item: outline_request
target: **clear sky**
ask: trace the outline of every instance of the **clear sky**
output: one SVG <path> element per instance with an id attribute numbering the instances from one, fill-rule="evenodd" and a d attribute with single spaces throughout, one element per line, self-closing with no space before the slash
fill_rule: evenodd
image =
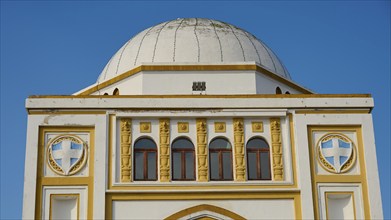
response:
<path id="1" fill-rule="evenodd" d="M 132 36 L 149 27 L 168 20 L 186 17 L 195 17 L 210 18 L 227 22 L 251 32 L 266 43 L 279 56 L 289 71 L 294 81 L 320 94 L 337 93 L 368 93 L 374 95 L 375 107 L 372 112 L 373 116 L 384 213 L 386 218 L 390 218 L 390 65 L 390 1 L 242 1 L 209 1 L 189 2 L 173 1 L 169 2 L 155 1 L 142 2 L 108 1 L 93 2 L 89 1 L 1 1 L 1 181 L 1 219 L 21 218 L 22 206 L 27 114 L 23 104 L 29 95 L 71 94 L 95 82 L 102 69 L 113 54 Z"/>

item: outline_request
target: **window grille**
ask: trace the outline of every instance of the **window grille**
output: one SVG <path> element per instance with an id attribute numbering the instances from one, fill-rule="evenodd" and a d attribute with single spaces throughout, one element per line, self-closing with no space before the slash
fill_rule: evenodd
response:
<path id="1" fill-rule="evenodd" d="M 206 82 L 204 81 L 195 81 L 197 82 L 193 82 L 193 84 L 192 88 L 193 92 L 198 91 L 202 91 L 200 92 L 206 91 Z"/>

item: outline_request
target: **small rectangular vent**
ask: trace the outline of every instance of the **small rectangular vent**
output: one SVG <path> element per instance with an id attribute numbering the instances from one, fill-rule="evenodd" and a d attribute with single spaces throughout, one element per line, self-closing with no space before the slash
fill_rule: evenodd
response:
<path id="1" fill-rule="evenodd" d="M 206 89 L 206 82 L 204 81 L 200 82 L 202 81 L 196 81 L 198 82 L 193 82 L 192 90 L 195 91 L 205 91 Z"/>

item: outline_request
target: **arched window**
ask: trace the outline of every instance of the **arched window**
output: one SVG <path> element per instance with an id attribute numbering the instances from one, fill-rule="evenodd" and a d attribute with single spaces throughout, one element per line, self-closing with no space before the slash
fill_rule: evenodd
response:
<path id="1" fill-rule="evenodd" d="M 269 146 L 265 140 L 261 138 L 257 137 L 250 139 L 247 143 L 246 147 L 247 153 L 247 162 L 248 180 L 271 180 L 270 165 L 270 153 Z"/>
<path id="2" fill-rule="evenodd" d="M 113 95 L 117 96 L 118 94 L 119 96 L 119 89 L 117 88 L 115 88 L 113 92 Z"/>
<path id="3" fill-rule="evenodd" d="M 195 180 L 195 152 L 193 143 L 189 140 L 185 138 L 179 138 L 175 140 L 174 140 L 172 144 L 172 179 L 175 180 Z"/>
<path id="4" fill-rule="evenodd" d="M 285 94 L 290 94 L 290 92 L 288 91 L 286 91 Z"/>
<path id="5" fill-rule="evenodd" d="M 134 147 L 134 180 L 141 180 L 148 181 L 157 180 L 157 147 L 154 141 L 149 138 L 141 138 L 135 142 Z"/>
<path id="6" fill-rule="evenodd" d="M 210 179 L 212 180 L 233 180 L 232 165 L 232 149 L 231 145 L 226 139 L 222 138 L 217 138 L 213 140 L 212 140 L 209 145 L 209 157 Z"/>
<path id="7" fill-rule="evenodd" d="M 280 87 L 276 87 L 276 94 L 282 94 L 282 91 Z"/>

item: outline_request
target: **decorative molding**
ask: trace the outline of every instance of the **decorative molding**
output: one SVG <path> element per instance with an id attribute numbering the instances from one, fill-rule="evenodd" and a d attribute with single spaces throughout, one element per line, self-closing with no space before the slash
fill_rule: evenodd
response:
<path id="1" fill-rule="evenodd" d="M 281 128 L 280 119 L 278 118 L 271 118 L 270 121 L 271 134 L 272 146 L 273 169 L 273 179 L 277 181 L 282 181 L 284 176 L 283 162 L 282 159 L 282 147 Z"/>
<path id="2" fill-rule="evenodd" d="M 80 194 L 78 193 L 74 193 L 76 194 L 50 194 L 49 214 L 49 219 L 53 219 L 52 214 L 53 216 L 53 201 L 56 197 L 60 197 L 62 201 L 63 200 L 76 199 L 76 208 L 77 206 L 76 214 L 77 220 L 81 219 L 80 218 Z"/>
<path id="3" fill-rule="evenodd" d="M 140 133 L 151 133 L 151 122 L 140 122 Z"/>
<path id="4" fill-rule="evenodd" d="M 50 169 L 55 173 L 62 176 L 70 176 L 75 174 L 79 172 L 85 165 L 87 161 L 88 154 L 87 143 L 82 140 L 79 136 L 75 135 L 58 135 L 49 142 L 47 146 L 47 163 Z M 77 158 L 77 161 L 73 163 L 71 161 L 71 156 Z M 78 148 L 72 149 L 73 145 Z M 62 144 L 68 145 L 65 148 Z M 64 155 L 69 155 L 66 159 Z M 67 159 L 67 162 L 63 161 Z"/>
<path id="5" fill-rule="evenodd" d="M 289 86 L 305 94 L 313 94 L 313 92 L 295 83 L 256 64 L 223 65 L 201 65 L 142 65 L 134 68 L 117 76 L 100 83 L 90 87 L 90 88 L 80 92 L 75 95 L 90 95 L 95 92 L 99 90 L 107 87 L 138 73 L 146 71 L 225 71 L 248 70 L 253 70 L 259 74 L 263 74 Z"/>
<path id="6" fill-rule="evenodd" d="M 53 187 L 64 187 L 65 185 L 72 186 L 79 186 L 83 185 L 89 189 L 94 189 L 94 164 L 95 148 L 94 144 L 95 140 L 95 127 L 91 126 L 39 126 L 38 154 L 37 163 L 41 166 L 37 166 L 36 175 L 37 175 L 35 203 L 34 214 L 34 219 L 42 219 L 44 209 L 41 208 L 44 200 L 44 188 L 48 186 Z M 61 134 L 65 133 L 68 135 L 84 133 L 89 137 L 82 140 L 87 144 L 88 156 L 86 163 L 89 166 L 84 168 L 89 171 L 87 176 L 76 176 L 68 177 L 58 176 L 60 177 L 52 176 L 46 176 L 45 173 L 46 168 L 42 165 L 46 163 L 47 157 L 45 146 L 48 144 L 47 135 Z M 94 201 L 94 194 L 93 190 L 87 190 L 87 197 L 88 205 Z M 87 216 L 86 219 L 93 219 L 93 205 L 86 207 Z"/>
<path id="7" fill-rule="evenodd" d="M 233 121 L 234 133 L 235 161 L 236 178 L 234 179 L 237 181 L 245 181 L 245 171 L 244 150 L 244 123 L 242 118 L 234 118 Z"/>
<path id="8" fill-rule="evenodd" d="M 166 182 L 170 181 L 170 164 L 169 160 L 170 156 L 169 143 L 170 145 L 170 123 L 169 119 L 160 119 L 159 122 L 159 126 L 160 134 L 159 132 L 160 140 L 160 181 L 162 182 Z"/>
<path id="9" fill-rule="evenodd" d="M 357 155 L 354 142 L 351 140 L 345 135 L 341 133 L 335 132 L 337 133 L 328 133 L 322 136 L 319 140 L 316 146 L 316 156 L 319 163 L 326 171 L 336 174 L 339 174 L 344 173 L 348 171 L 352 168 L 356 161 Z M 349 155 L 342 155 L 348 158 L 347 159 L 347 160 L 337 166 L 337 164 L 330 164 L 330 163 L 326 158 L 323 152 L 321 147 L 322 143 L 330 141 L 334 139 L 339 141 L 337 143 L 341 141 L 350 146 L 348 149 L 346 145 L 344 149 L 345 152 L 349 151 L 349 149 L 351 150 Z M 339 163 L 341 163 L 342 162 L 338 159 Z M 340 149 L 339 146 L 338 149 Z M 339 152 L 334 152 L 337 153 Z M 334 153 L 333 156 L 334 158 Z"/>
<path id="10" fill-rule="evenodd" d="M 248 191 L 249 187 L 246 187 L 247 190 L 233 190 L 232 184 L 229 188 L 232 192 L 228 193 L 223 193 L 214 187 L 214 189 L 205 193 L 205 190 L 198 192 L 189 191 L 185 193 L 172 191 L 152 192 L 140 192 L 136 193 L 122 192 L 106 192 L 106 210 L 105 215 L 106 219 L 112 219 L 114 211 L 115 211 L 113 205 L 117 201 L 140 201 L 140 198 L 150 201 L 158 200 L 167 202 L 185 200 L 202 200 L 207 202 L 211 200 L 227 201 L 228 198 L 234 200 L 264 200 L 287 199 L 293 202 L 293 207 L 294 219 L 303 219 L 302 214 L 302 197 L 300 194 L 299 190 L 294 190 L 290 189 L 284 190 L 273 190 L 265 192 L 264 190 L 260 191 Z M 190 207 L 183 210 L 178 213 L 175 213 L 165 218 L 163 217 L 160 219 L 189 219 L 188 216 L 192 217 L 198 217 L 198 219 L 209 219 L 207 218 L 199 218 L 200 216 L 189 215 L 195 212 L 196 207 L 201 207 L 202 210 L 205 210 L 205 204 L 201 204 L 200 206 Z M 229 215 L 226 213 L 221 213 L 219 208 L 213 208 L 211 211 L 222 214 L 228 217 L 223 219 L 233 219 L 238 220 L 243 219 L 236 215 Z M 272 187 L 278 186 L 277 184 Z M 236 186 L 240 188 L 240 185 Z M 209 207 L 214 206 L 208 205 Z"/>
<path id="11" fill-rule="evenodd" d="M 206 150 L 207 142 L 207 128 L 206 119 L 196 119 L 197 135 L 197 149 L 198 169 L 198 181 L 199 181 L 203 182 L 208 181 L 208 174 L 207 153 L 207 148 Z"/>
<path id="12" fill-rule="evenodd" d="M 204 217 L 206 211 L 209 211 L 215 215 L 217 214 L 222 216 L 219 217 L 226 219 L 245 220 L 245 218 L 235 213 L 225 209 L 216 206 L 205 204 L 201 204 L 203 205 L 199 205 L 189 208 L 187 208 L 172 215 L 164 219 L 165 220 L 178 219 L 213 219 L 215 218 Z"/>
<path id="13" fill-rule="evenodd" d="M 121 159 L 120 164 L 121 162 L 120 168 L 121 166 L 121 182 L 131 182 L 131 151 L 132 135 L 131 130 L 132 124 L 131 119 L 123 118 L 121 121 L 120 127 L 121 129 L 120 138 L 121 156 L 120 154 Z"/>
<path id="14" fill-rule="evenodd" d="M 214 125 L 215 129 L 215 133 L 225 133 L 226 131 L 226 123 L 224 122 L 215 122 Z"/>
<path id="15" fill-rule="evenodd" d="M 265 99 L 274 98 L 272 99 L 279 98 L 289 98 L 293 99 L 302 98 L 322 98 L 326 99 L 335 98 L 372 98 L 372 94 L 277 94 L 238 94 L 228 95 L 230 94 L 222 95 L 197 95 L 190 95 L 122 95 L 117 97 L 113 96 L 101 95 L 77 95 L 77 98 L 93 99 L 102 98 L 111 99 L 116 98 L 114 99 L 129 98 L 201 98 L 205 99 L 212 98 L 256 98 L 267 98 Z M 27 98 L 30 99 L 45 99 L 50 98 L 50 99 L 54 98 L 65 99 L 75 99 L 75 95 L 32 95 Z M 305 114 L 304 110 L 299 110 L 295 113 L 300 112 L 297 114 Z"/>
<path id="16" fill-rule="evenodd" d="M 325 205 L 326 215 L 326 219 L 330 219 L 329 205 L 329 197 L 330 195 L 345 196 L 350 196 L 353 204 L 352 203 L 353 209 L 353 214 L 354 218 L 352 219 L 357 219 L 356 216 L 356 207 L 354 193 L 353 191 L 326 191 L 324 197 L 325 195 Z"/>
<path id="17" fill-rule="evenodd" d="M 187 122 L 178 122 L 177 125 L 178 129 L 178 133 L 188 133 L 189 131 L 189 123 Z"/>
<path id="18" fill-rule="evenodd" d="M 367 171 L 365 163 L 364 154 L 363 136 L 362 127 L 359 125 L 309 125 L 307 129 L 307 134 L 309 146 L 311 173 L 312 187 L 314 206 L 314 213 L 315 218 L 320 219 L 321 214 L 320 205 L 320 191 L 318 187 L 317 187 L 319 183 L 329 184 L 330 183 L 334 184 L 335 183 L 343 184 L 346 183 L 356 183 L 361 185 L 362 189 L 362 197 L 363 207 L 361 207 L 364 213 L 363 219 L 371 219 L 370 212 L 369 198 L 368 196 Z M 360 165 L 359 172 L 355 174 L 343 175 L 330 175 L 320 174 L 316 171 L 318 169 L 316 165 L 317 161 L 317 148 L 319 140 L 314 139 L 315 132 L 327 134 L 328 133 L 356 133 L 354 140 L 357 159 L 356 163 Z"/>
<path id="19" fill-rule="evenodd" d="M 252 124 L 252 132 L 257 133 L 262 133 L 264 131 L 263 126 L 263 122 L 261 121 L 253 121 Z"/>

